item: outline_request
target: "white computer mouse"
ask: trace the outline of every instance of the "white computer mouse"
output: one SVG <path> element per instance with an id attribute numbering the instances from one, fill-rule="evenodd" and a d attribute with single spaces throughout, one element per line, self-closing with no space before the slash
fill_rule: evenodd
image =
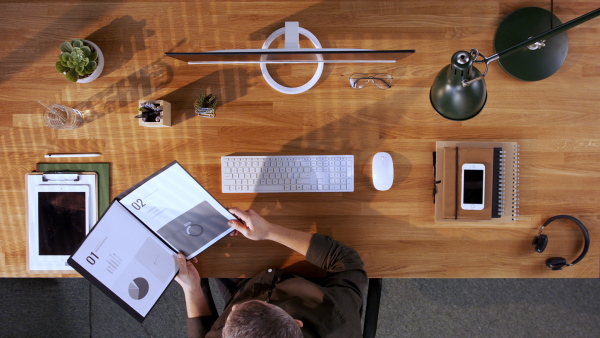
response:
<path id="1" fill-rule="evenodd" d="M 372 175 L 374 187 L 378 190 L 383 191 L 390 189 L 392 185 L 394 178 L 394 168 L 393 161 L 389 153 L 383 152 L 379 152 L 373 157 L 372 168 Z"/>

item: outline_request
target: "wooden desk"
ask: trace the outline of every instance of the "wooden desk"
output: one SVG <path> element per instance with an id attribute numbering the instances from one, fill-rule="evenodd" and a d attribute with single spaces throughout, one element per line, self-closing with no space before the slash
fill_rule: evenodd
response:
<path id="1" fill-rule="evenodd" d="M 112 162 L 111 198 L 173 160 L 177 160 L 224 205 L 254 209 L 273 222 L 297 229 L 327 234 L 355 248 L 361 254 L 370 277 L 599 277 L 600 189 L 600 18 L 569 30 L 570 50 L 565 64 L 553 77 L 533 83 L 516 80 L 493 63 L 487 76 L 488 102 L 482 113 L 471 121 L 455 122 L 443 119 L 431 107 L 428 96 L 434 77 L 456 51 L 477 48 L 485 55 L 493 54 L 492 40 L 497 26 L 506 15 L 524 5 L 515 2 L 484 0 L 465 5 L 463 1 L 317 1 L 257 2 L 249 1 L 71 2 L 39 1 L 32 3 L 1 3 L 3 42 L 0 46 L 0 160 L 3 166 L 0 182 L 0 276 L 15 277 L 33 276 L 26 272 L 24 173 L 32 171 L 48 152 L 102 152 L 101 158 L 70 160 Z M 521 144 L 521 220 L 511 224 L 434 223 L 432 156 L 437 139 L 517 141 Z M 258 65 L 190 65 L 162 56 L 165 51 L 202 51 L 239 48 L 259 48 L 267 36 L 287 21 L 296 21 L 316 35 L 324 47 L 384 49 L 416 49 L 417 53 L 392 66 L 359 64 L 326 65 L 324 75 L 315 88 L 298 95 L 283 95 L 270 88 L 261 76 Z M 356 188 L 354 193 L 252 194 L 221 194 L 220 189 L 220 156 L 236 153 L 249 154 L 355 154 Z M 276 244 L 228 237 L 199 256 L 202 276 L 249 276 L 266 267 L 287 267 L 303 259 Z M 70 83 L 54 70 L 61 41 L 77 37 L 86 38 L 100 46 L 107 60 L 102 77 L 89 84 Z M 543 265 L 549 256 L 562 256 L 571 262 L 581 251 L 582 239 L 577 226 L 554 224 L 544 232 L 551 238 L 545 254 L 530 254 L 530 244 L 545 219 L 557 214 L 575 215 L 589 227 L 593 245 L 584 261 L 556 273 Z M 66 104 L 85 111 L 87 123 L 73 131 L 55 131 L 43 125 L 38 99 Z M 163 99 L 172 103 L 174 118 L 171 128 L 143 128 L 134 117 L 139 99 Z M 390 191 L 378 192 L 371 186 L 370 159 L 377 151 L 388 151 L 395 161 L 395 183 Z M 395 77 L 392 89 L 381 90 L 371 85 L 359 91 L 349 87 L 348 76 L 357 72 L 389 72 Z M 290 87 L 309 80 L 316 65 L 270 67 L 275 78 Z M 204 91 L 214 93 L 221 101 L 215 120 L 193 116 L 193 98 Z M 595 9 L 595 3 L 567 0 L 556 3 L 555 13 L 565 22 Z M 526 4 L 547 8 L 548 1 L 533 1 Z"/>

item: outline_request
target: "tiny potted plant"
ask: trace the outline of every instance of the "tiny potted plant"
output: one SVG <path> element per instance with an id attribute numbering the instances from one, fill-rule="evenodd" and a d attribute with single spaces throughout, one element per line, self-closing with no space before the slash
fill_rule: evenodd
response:
<path id="1" fill-rule="evenodd" d="M 146 127 L 167 127 L 171 126 L 171 106 L 169 102 L 162 100 L 145 100 L 139 101 L 139 106 L 138 111 L 141 113 L 135 117 L 140 119 L 139 124 Z"/>
<path id="2" fill-rule="evenodd" d="M 79 39 L 74 39 L 70 42 L 65 40 L 60 46 L 60 50 L 59 61 L 56 62 L 55 67 L 59 72 L 65 74 L 66 78 L 71 82 L 88 83 L 98 78 L 102 71 L 104 66 L 104 57 L 98 46 L 90 41 Z"/>
<path id="3" fill-rule="evenodd" d="M 215 95 L 203 93 L 197 97 L 194 104 L 195 112 L 199 116 L 210 118 L 214 118 L 216 115 L 217 105 L 218 101 Z"/>

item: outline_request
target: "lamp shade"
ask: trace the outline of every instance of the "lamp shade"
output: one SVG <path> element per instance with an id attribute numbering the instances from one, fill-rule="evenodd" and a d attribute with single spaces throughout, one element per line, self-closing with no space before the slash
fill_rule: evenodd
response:
<path id="1" fill-rule="evenodd" d="M 447 119 L 461 121 L 470 119 L 477 115 L 484 107 L 487 99 L 486 82 L 482 79 L 467 86 L 463 86 L 463 80 L 469 81 L 482 75 L 477 68 L 473 67 L 473 59 L 470 53 L 465 51 L 459 51 L 452 56 L 451 60 L 451 64 L 442 69 L 435 78 L 430 91 L 430 98 L 433 108 L 441 115 Z"/>

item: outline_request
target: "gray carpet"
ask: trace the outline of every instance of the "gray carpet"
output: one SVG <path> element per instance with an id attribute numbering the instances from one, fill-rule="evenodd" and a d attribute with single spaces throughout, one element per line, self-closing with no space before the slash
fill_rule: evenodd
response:
<path id="1" fill-rule="evenodd" d="M 384 279 L 378 329 L 378 337 L 600 337 L 600 279 Z M 48 336 L 53 337 L 185 337 L 185 311 L 183 294 L 179 286 L 174 282 L 141 325 L 84 279 L 0 279 L 0 337 Z M 218 310 L 222 310 L 223 304 L 219 296 L 214 295 Z"/>

